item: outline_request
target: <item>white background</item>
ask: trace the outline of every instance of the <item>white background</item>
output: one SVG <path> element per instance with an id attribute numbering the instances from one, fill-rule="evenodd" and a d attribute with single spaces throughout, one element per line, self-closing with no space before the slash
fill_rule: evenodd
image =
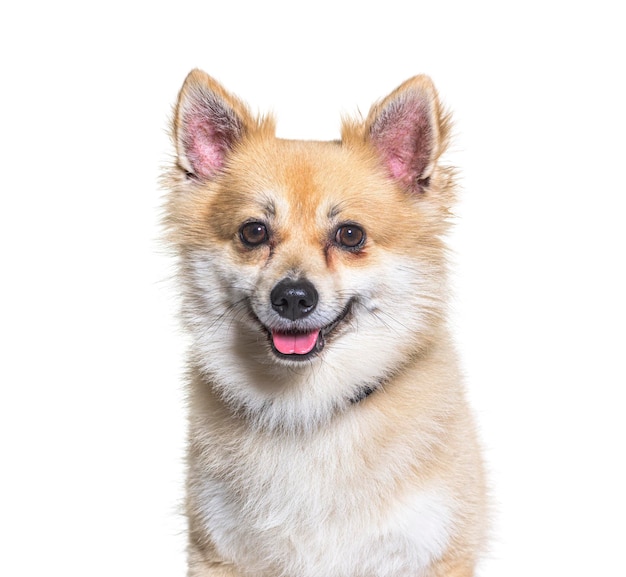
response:
<path id="1" fill-rule="evenodd" d="M 168 281 L 172 264 L 159 248 L 160 167 L 170 159 L 166 124 L 181 83 L 191 67 L 202 67 L 260 111 L 275 110 L 281 137 L 336 139 L 340 114 L 363 111 L 414 73 L 430 73 L 456 120 L 456 137 L 448 159 L 462 169 L 462 195 L 454 236 L 456 298 L 451 312 L 472 400 L 480 422 L 498 510 L 491 553 L 479 573 L 485 577 L 625 575 L 626 508 L 624 368 L 626 312 L 624 185 L 626 114 L 624 17 L 617 1 L 444 2 L 238 2 L 190 2 L 6 2 L 0 10 L 0 236 L 2 279 L 0 283 L 0 574 L 8 576 L 184 576 L 184 523 L 177 511 L 182 495 L 184 420 L 181 379 L 185 343 L 175 320 L 175 296 Z"/>

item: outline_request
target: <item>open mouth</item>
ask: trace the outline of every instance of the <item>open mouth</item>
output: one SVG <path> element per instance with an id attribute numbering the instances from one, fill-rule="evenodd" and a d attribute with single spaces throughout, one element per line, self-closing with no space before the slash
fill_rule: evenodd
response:
<path id="1" fill-rule="evenodd" d="M 268 333 L 273 352 L 279 357 L 286 358 L 290 360 L 305 360 L 317 354 L 323 349 L 327 342 L 333 335 L 339 325 L 348 318 L 352 310 L 353 301 L 351 300 L 337 317 L 330 323 L 321 328 L 308 331 L 279 331 L 266 328 Z"/>

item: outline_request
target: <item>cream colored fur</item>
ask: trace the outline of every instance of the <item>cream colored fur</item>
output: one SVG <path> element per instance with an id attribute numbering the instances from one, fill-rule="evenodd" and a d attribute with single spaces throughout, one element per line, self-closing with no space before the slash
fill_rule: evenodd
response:
<path id="1" fill-rule="evenodd" d="M 438 162 L 447 142 L 448 122 L 429 78 L 415 76 L 374 107 L 365 121 L 344 120 L 341 142 L 287 141 L 275 138 L 272 118 L 254 118 L 245 105 L 201 71 L 191 72 L 180 94 L 173 126 L 178 161 L 165 177 L 170 191 L 166 220 L 169 238 L 179 257 L 183 320 L 193 339 L 189 359 L 189 450 L 187 496 L 190 577 L 470 577 L 486 540 L 486 505 L 482 461 L 446 321 L 447 284 L 444 236 L 454 195 L 453 173 Z M 269 300 L 272 288 L 284 278 L 310 280 L 320 297 L 314 312 L 293 322 L 280 317 Z M 305 358 L 276 354 L 271 345 L 272 330 L 312 331 L 324 327 L 325 342 Z M 335 241 L 344 223 L 361 226 L 367 238 L 355 251 Z M 241 228 L 245 222 L 264 223 L 268 240 L 252 248 L 242 241 Z"/>

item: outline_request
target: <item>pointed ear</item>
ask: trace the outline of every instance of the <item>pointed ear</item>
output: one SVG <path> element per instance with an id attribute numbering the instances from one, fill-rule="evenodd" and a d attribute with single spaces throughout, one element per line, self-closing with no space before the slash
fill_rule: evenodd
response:
<path id="1" fill-rule="evenodd" d="M 379 155 L 392 177 L 410 189 L 419 192 L 428 187 L 430 177 L 436 162 L 444 147 L 447 133 L 447 119 L 442 118 L 437 93 L 429 77 L 421 75 L 408 80 L 383 100 L 373 106 L 365 122 L 366 136 Z"/>
<path id="2" fill-rule="evenodd" d="M 174 134 L 179 165 L 190 174 L 199 178 L 211 178 L 222 169 L 228 154 L 241 139 L 253 122 L 250 112 L 244 103 L 229 93 L 217 82 L 201 70 L 193 70 L 187 77 L 179 94 L 174 121 Z"/>

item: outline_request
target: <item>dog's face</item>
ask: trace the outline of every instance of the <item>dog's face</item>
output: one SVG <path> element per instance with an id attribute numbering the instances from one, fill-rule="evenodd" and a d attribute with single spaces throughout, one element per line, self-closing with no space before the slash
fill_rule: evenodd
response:
<path id="1" fill-rule="evenodd" d="M 443 149 L 447 129 L 432 85 L 423 76 L 410 80 L 374 108 L 364 122 L 344 122 L 341 142 L 307 142 L 276 139 L 272 120 L 253 118 L 245 106 L 205 74 L 195 71 L 188 78 L 179 97 L 174 126 L 178 164 L 169 176 L 172 190 L 168 215 L 169 234 L 179 250 L 185 299 L 182 313 L 193 334 L 194 362 L 225 400 L 265 426 L 309 426 L 365 397 L 428 345 L 439 328 L 445 295 L 445 262 L 442 241 L 451 194 L 451 176 L 435 162 Z"/>

